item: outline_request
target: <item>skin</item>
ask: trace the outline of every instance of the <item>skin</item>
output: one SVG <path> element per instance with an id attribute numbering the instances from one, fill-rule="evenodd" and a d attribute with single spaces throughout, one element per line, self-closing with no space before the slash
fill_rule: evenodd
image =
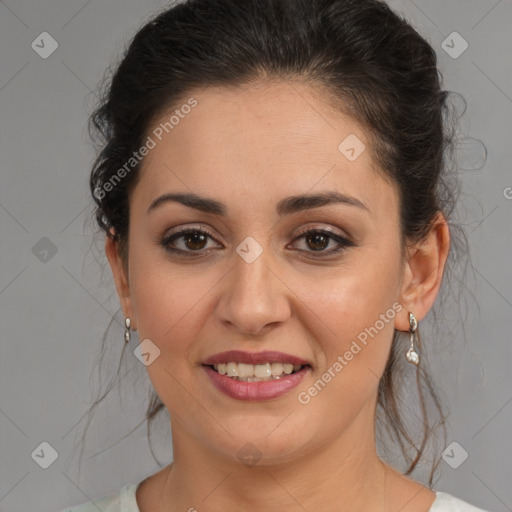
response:
<path id="1" fill-rule="evenodd" d="M 332 511 L 375 511 L 427 512 L 436 494 L 382 462 L 376 454 L 374 423 L 378 383 L 387 362 L 394 330 L 409 331 L 408 311 L 413 312 L 420 324 L 433 304 L 439 289 L 449 248 L 449 229 L 443 215 L 424 243 L 409 246 L 406 260 L 401 259 L 397 188 L 384 179 L 372 159 L 369 138 L 358 122 L 334 110 L 317 84 L 273 81 L 232 88 L 206 88 L 193 91 L 198 104 L 145 158 L 140 179 L 130 197 L 130 220 L 127 273 L 116 245 L 107 237 L 105 247 L 125 317 L 129 317 L 141 340 L 150 339 L 161 353 L 147 368 L 152 383 L 171 416 L 174 463 L 147 478 L 136 491 L 140 512 L 199 510 Z M 277 350 L 310 360 L 312 371 L 297 388 L 274 400 L 250 402 L 231 398 L 214 388 L 200 364 L 207 356 L 230 349 L 252 351 Z M 376 322 L 396 302 L 404 307 L 306 406 L 298 402 L 297 393 L 308 389 L 350 346 L 357 336 Z M 321 191 L 339 191 L 360 199 L 370 211 L 343 204 L 330 204 L 278 218 L 274 207 L 284 197 Z M 228 209 L 225 217 L 169 202 L 147 214 L 151 201 L 167 192 L 191 192 L 223 202 Z M 185 237 L 174 241 L 174 246 L 190 253 L 199 250 L 203 256 L 191 258 L 169 254 L 158 242 L 178 226 L 209 230 L 215 237 L 189 243 Z M 299 235 L 304 227 L 330 230 L 355 242 L 337 254 L 319 257 L 339 246 L 333 238 L 318 242 Z M 338 151 L 339 143 L 353 132 L 368 148 L 353 162 Z M 235 250 L 250 235 L 263 249 L 262 255 L 249 264 Z M 261 459 L 253 466 L 242 464 L 236 453 L 249 442 L 261 451 Z M 403 353 L 409 346 L 405 335 Z"/>

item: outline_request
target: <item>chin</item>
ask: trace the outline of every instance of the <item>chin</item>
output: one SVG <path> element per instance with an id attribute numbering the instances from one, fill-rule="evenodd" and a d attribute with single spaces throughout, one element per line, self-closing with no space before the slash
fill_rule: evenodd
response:
<path id="1" fill-rule="evenodd" d="M 244 435 L 240 433 L 236 434 L 231 429 L 227 430 L 233 434 L 233 438 L 229 437 L 225 438 L 225 442 L 219 445 L 218 438 L 215 439 L 215 450 L 231 460 L 238 462 L 248 467 L 257 466 L 274 466 L 292 462 L 303 456 L 307 453 L 304 446 L 305 440 L 294 438 L 284 432 L 281 437 L 276 434 L 276 429 L 260 429 L 254 425 L 252 431 L 247 431 Z"/>

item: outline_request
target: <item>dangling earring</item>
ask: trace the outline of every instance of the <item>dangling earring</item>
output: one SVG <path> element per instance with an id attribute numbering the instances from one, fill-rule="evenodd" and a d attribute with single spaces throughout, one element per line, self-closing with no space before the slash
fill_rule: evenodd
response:
<path id="1" fill-rule="evenodd" d="M 130 339 L 130 327 L 131 323 L 130 318 L 125 318 L 125 331 L 124 335 L 125 343 L 129 343 Z"/>
<path id="2" fill-rule="evenodd" d="M 417 320 L 413 313 L 409 312 L 410 334 L 410 338 L 411 346 L 406 354 L 407 361 L 416 365 L 419 365 L 419 357 L 418 353 L 414 349 L 414 340 L 418 325 Z"/>

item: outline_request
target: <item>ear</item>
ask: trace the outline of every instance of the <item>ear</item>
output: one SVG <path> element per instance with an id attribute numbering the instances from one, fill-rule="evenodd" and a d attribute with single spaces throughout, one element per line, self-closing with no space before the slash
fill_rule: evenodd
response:
<path id="1" fill-rule="evenodd" d="M 125 271 L 123 261 L 120 255 L 118 244 L 114 242 L 111 238 L 107 236 L 105 242 L 105 252 L 111 267 L 118 295 L 124 316 L 130 318 L 132 330 L 136 330 L 136 325 L 133 306 L 130 295 L 130 289 L 128 277 Z"/>
<path id="2" fill-rule="evenodd" d="M 405 332 L 409 331 L 409 311 L 414 314 L 418 322 L 426 316 L 433 304 L 440 288 L 450 247 L 450 235 L 448 223 L 442 214 L 438 213 L 432 229 L 427 238 L 409 248 L 407 254 L 407 260 L 404 265 L 404 272 L 402 278 L 401 295 L 400 302 L 403 306 L 403 310 L 395 317 L 395 329 Z"/>

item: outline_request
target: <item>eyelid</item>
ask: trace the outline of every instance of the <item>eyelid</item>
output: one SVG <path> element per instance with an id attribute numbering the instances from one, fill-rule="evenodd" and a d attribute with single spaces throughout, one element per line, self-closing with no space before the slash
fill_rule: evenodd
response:
<path id="1" fill-rule="evenodd" d="M 327 227 L 323 225 L 312 224 L 308 224 L 305 226 L 301 227 L 295 236 L 299 237 L 304 234 L 310 231 L 315 230 L 326 232 L 330 233 L 335 236 L 346 239 L 348 241 L 353 242 L 352 237 L 345 231 L 341 231 L 341 232 L 333 230 L 331 227 Z"/>
<path id="2" fill-rule="evenodd" d="M 209 235 L 212 239 L 216 240 L 216 235 L 213 234 L 209 228 L 204 225 L 200 224 L 194 224 L 188 225 L 182 225 L 175 228 L 168 232 L 166 231 L 162 237 L 166 239 L 174 235 L 179 234 L 183 232 L 196 231 L 202 231 Z"/>
<path id="3" fill-rule="evenodd" d="M 299 231 L 294 234 L 295 239 L 312 230 L 324 231 L 345 239 L 350 242 L 354 242 L 351 236 L 346 231 L 338 232 L 329 227 L 313 223 L 300 227 Z M 167 232 L 161 237 L 166 239 L 174 235 L 184 232 L 198 230 L 203 231 L 217 242 L 216 235 L 211 232 L 208 227 L 202 224 L 193 224 L 189 225 L 185 225 L 179 226 L 168 233 Z"/>
<path id="4" fill-rule="evenodd" d="M 334 249 L 317 251 L 311 251 L 299 249 L 298 253 L 305 253 L 313 259 L 328 261 L 328 258 L 340 255 L 350 248 L 357 246 L 350 235 L 340 234 L 330 228 L 309 224 L 303 227 L 295 234 L 291 243 L 292 245 L 308 234 L 316 232 L 325 235 L 338 246 Z M 184 233 L 193 232 L 202 232 L 217 243 L 219 243 L 216 238 L 210 230 L 204 226 L 199 227 L 196 225 L 182 225 L 173 230 L 169 233 L 164 234 L 158 241 L 158 245 L 163 246 L 164 250 L 179 257 L 195 258 L 200 259 L 204 256 L 207 256 L 213 249 L 203 249 L 195 251 L 189 251 L 181 249 L 168 247 L 173 240 L 181 238 Z"/>

